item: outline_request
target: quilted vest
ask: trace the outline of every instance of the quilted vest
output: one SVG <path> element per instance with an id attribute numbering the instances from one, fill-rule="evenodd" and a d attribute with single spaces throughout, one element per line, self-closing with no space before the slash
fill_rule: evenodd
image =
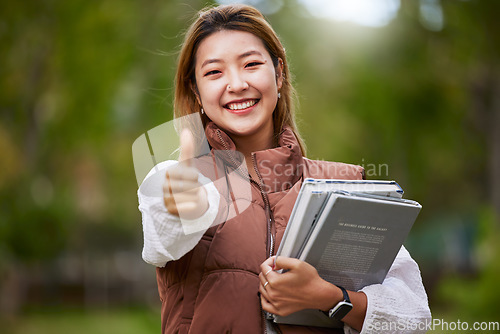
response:
<path id="1" fill-rule="evenodd" d="M 196 247 L 177 261 L 168 262 L 165 267 L 157 268 L 157 281 L 161 303 L 162 333 L 200 333 L 205 334 L 238 333 L 266 333 L 265 322 L 258 294 L 260 264 L 271 255 L 275 254 L 282 237 L 303 180 L 309 178 L 360 179 L 364 177 L 363 167 L 341 163 L 309 160 L 303 156 L 296 138 L 288 127 L 280 135 L 277 148 L 252 153 L 253 164 L 261 180 L 251 181 L 251 200 L 245 205 L 245 209 L 232 217 L 208 229 Z M 200 158 L 197 164 L 198 169 L 209 178 L 216 179 L 222 175 L 206 175 L 216 173 L 220 168 L 212 168 L 214 164 L 232 166 L 235 171 L 237 162 L 231 153 L 235 151 L 235 146 L 228 135 L 218 128 L 212 123 L 208 123 L 205 133 L 212 150 L 211 157 Z M 298 326 L 281 325 L 276 327 L 279 333 L 332 333 L 332 329 L 327 329 Z M 230 203 L 238 202 L 237 191 L 230 191 L 219 188 L 221 199 L 220 214 L 227 214 Z M 217 151 L 230 153 L 217 160 L 213 158 Z"/>

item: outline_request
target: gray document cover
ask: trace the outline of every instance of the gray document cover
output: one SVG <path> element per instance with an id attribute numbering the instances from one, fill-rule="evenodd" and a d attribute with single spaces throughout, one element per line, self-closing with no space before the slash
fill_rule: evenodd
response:
<path id="1" fill-rule="evenodd" d="M 365 286 L 382 282 L 391 266 L 397 254 L 408 234 L 421 208 L 418 202 L 402 199 L 344 192 L 333 192 L 329 194 L 325 205 L 311 232 L 308 239 L 301 248 L 301 253 L 298 258 L 311 264 L 317 269 L 320 276 L 331 283 L 342 286 L 348 290 L 357 291 Z M 274 316 L 275 322 L 326 327 L 339 327 L 342 323 L 329 318 L 318 310 L 304 310 L 285 317 Z"/>
<path id="2" fill-rule="evenodd" d="M 302 249 L 311 228 L 316 223 L 330 193 L 337 191 L 345 191 L 355 193 L 364 193 L 387 197 L 401 198 L 403 194 L 403 190 L 395 181 L 375 180 L 350 180 L 328 179 L 317 179 L 307 178 L 302 185 L 285 231 L 283 238 L 276 255 L 291 257 L 298 257 L 299 251 Z"/>

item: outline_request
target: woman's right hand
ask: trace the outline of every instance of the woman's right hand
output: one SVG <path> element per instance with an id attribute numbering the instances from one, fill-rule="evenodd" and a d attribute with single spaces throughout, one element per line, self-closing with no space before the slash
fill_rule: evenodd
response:
<path id="1" fill-rule="evenodd" d="M 166 178 L 163 187 L 163 193 L 164 203 L 167 209 L 170 213 L 178 216 L 183 219 L 196 219 L 203 215 L 208 209 L 208 202 L 206 190 L 198 180 L 199 171 L 196 167 L 192 166 L 192 158 L 194 158 L 194 139 L 191 133 L 188 129 L 184 129 L 181 133 L 180 138 L 180 148 L 179 163 L 173 167 L 168 169 L 166 173 Z"/>

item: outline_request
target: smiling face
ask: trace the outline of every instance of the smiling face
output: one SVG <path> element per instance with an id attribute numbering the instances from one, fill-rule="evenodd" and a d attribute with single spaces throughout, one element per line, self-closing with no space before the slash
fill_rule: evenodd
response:
<path id="1" fill-rule="evenodd" d="M 269 53 L 266 49 L 261 39 L 248 32 L 233 30 L 223 30 L 210 35 L 201 42 L 196 53 L 195 74 L 198 93 L 197 97 L 205 112 L 210 119 L 233 138 L 272 138 L 274 132 L 272 115 L 278 100 L 278 91 L 281 87 L 282 79 L 280 65 L 277 73 Z"/>

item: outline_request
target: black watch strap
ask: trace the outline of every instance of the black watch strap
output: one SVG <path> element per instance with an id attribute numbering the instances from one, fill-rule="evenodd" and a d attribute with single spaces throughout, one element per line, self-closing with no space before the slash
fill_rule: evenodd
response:
<path id="1" fill-rule="evenodd" d="M 340 320 L 351 311 L 353 307 L 346 289 L 341 286 L 335 285 L 342 291 L 343 297 L 343 301 L 341 301 L 328 311 L 327 312 L 323 311 L 322 312 L 330 318 L 337 319 L 335 320 Z"/>
<path id="2" fill-rule="evenodd" d="M 343 297 L 345 302 L 351 303 L 349 296 L 345 288 L 341 287 L 343 286 L 336 285 L 342 292 L 343 293 Z"/>

